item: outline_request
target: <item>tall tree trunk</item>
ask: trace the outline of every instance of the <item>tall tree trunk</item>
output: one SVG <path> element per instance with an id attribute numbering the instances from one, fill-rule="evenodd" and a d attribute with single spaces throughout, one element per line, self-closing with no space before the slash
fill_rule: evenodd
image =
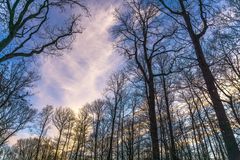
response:
<path id="1" fill-rule="evenodd" d="M 141 129 L 140 124 L 140 122 L 138 125 L 138 135 L 137 142 L 138 140 L 137 145 L 137 160 L 140 160 L 140 154 L 141 146 L 140 137 L 141 133 L 140 135 L 141 131 L 140 127 Z"/>
<path id="2" fill-rule="evenodd" d="M 155 102 L 155 92 L 153 76 L 151 72 L 149 73 L 150 75 L 148 86 L 148 93 L 149 91 L 148 100 L 148 108 L 149 112 L 150 128 L 150 132 L 152 143 L 152 156 L 153 160 L 160 160 L 159 146 L 158 133 L 158 129 L 156 119 Z"/>
<path id="3" fill-rule="evenodd" d="M 195 93 L 193 88 L 192 90 L 197 98 L 198 98 L 199 102 L 200 102 L 203 109 L 205 113 L 206 117 L 208 120 L 209 126 L 214 134 L 214 138 L 215 137 L 217 142 L 214 143 L 217 143 L 216 146 L 218 145 L 219 147 L 220 153 L 222 157 L 222 160 L 225 160 L 224 150 L 223 143 L 222 144 L 221 139 L 218 134 L 214 126 L 215 126 L 210 117 L 209 118 L 209 114 L 207 110 L 205 105 L 204 104 L 204 103 L 201 98 L 200 98 L 196 92 Z"/>
<path id="4" fill-rule="evenodd" d="M 185 100 L 188 106 L 189 111 L 190 115 L 192 128 L 193 132 L 193 137 L 195 142 L 197 153 L 198 159 L 201 160 L 201 156 L 198 145 L 198 141 L 197 138 L 195 125 L 196 125 L 193 113 L 191 104 L 190 104 L 186 98 L 185 96 Z"/>
<path id="5" fill-rule="evenodd" d="M 69 156 L 69 159 L 72 159 L 72 155 L 74 150 L 74 147 L 76 143 L 77 138 L 75 137 L 72 144 L 71 149 Z"/>
<path id="6" fill-rule="evenodd" d="M 82 140 L 81 142 L 82 138 L 81 136 L 83 133 L 83 129 L 80 129 L 80 131 L 79 135 L 76 136 L 78 136 L 77 139 L 77 143 L 76 154 L 74 160 L 77 160 L 78 158 L 78 156 L 81 144 Z"/>
<path id="7" fill-rule="evenodd" d="M 134 137 L 135 131 L 135 127 L 134 129 L 135 123 L 135 109 L 136 105 L 135 102 L 134 102 L 132 110 L 132 116 L 131 131 L 131 151 L 132 149 L 131 160 L 135 159 L 134 158 L 134 139 L 135 135 Z"/>
<path id="8" fill-rule="evenodd" d="M 64 154 L 65 151 L 65 148 L 69 137 L 71 126 L 71 124 L 69 124 L 66 136 L 66 138 L 65 138 L 63 146 L 60 160 L 64 159 L 65 152 Z M 68 148 L 67 147 L 67 149 L 68 149 Z"/>
<path id="9" fill-rule="evenodd" d="M 99 115 L 97 118 L 96 128 L 95 129 L 94 144 L 94 160 L 97 160 L 98 155 L 97 151 L 98 147 L 98 137 L 99 123 L 100 125 Z"/>
<path id="10" fill-rule="evenodd" d="M 124 143 L 123 145 L 124 137 L 124 122 L 123 124 L 124 120 L 124 110 L 123 108 L 122 113 L 121 120 L 122 118 L 121 123 L 122 121 L 121 126 L 121 143 L 122 141 L 121 146 L 121 159 L 123 160 L 124 158 Z"/>
<path id="11" fill-rule="evenodd" d="M 200 69 L 201 69 L 207 88 L 209 94 L 218 120 L 219 125 L 225 144 L 228 155 L 229 160 L 236 160 L 240 159 L 240 152 L 235 138 L 229 121 L 227 116 L 222 102 L 216 86 L 214 77 L 208 65 L 204 56 L 199 37 L 195 33 L 192 26 L 189 14 L 186 11 L 182 0 L 181 3 L 182 7 L 184 10 L 182 14 L 182 15 L 186 24 L 188 32 L 192 41 L 195 51 Z"/>
<path id="12" fill-rule="evenodd" d="M 162 115 L 161 108 L 160 109 L 160 104 L 158 104 L 159 119 L 160 128 L 161 140 L 161 145 L 163 142 L 164 149 L 164 153 L 162 150 L 161 153 L 162 151 L 165 155 L 165 159 L 168 160 L 169 160 L 169 155 L 168 151 L 169 149 L 168 145 L 166 141 L 165 128 L 165 126 L 163 122 L 164 122 Z M 163 155 L 162 156 L 163 158 Z"/>
<path id="13" fill-rule="evenodd" d="M 41 132 L 38 139 L 37 148 L 35 159 L 36 160 L 38 160 L 38 158 L 40 147 L 43 134 L 44 130 L 44 127 L 42 127 Z"/>
<path id="14" fill-rule="evenodd" d="M 192 151 L 188 141 L 188 137 L 186 137 L 184 131 L 182 121 L 181 123 L 180 119 L 178 119 L 179 128 L 181 133 L 183 137 L 184 143 L 187 145 L 185 146 L 187 149 L 188 156 L 189 158 L 187 159 L 192 160 L 192 152 L 191 154 Z"/>
<path id="15" fill-rule="evenodd" d="M 117 102 L 115 102 L 114 110 L 112 122 L 111 129 L 111 133 L 110 137 L 109 148 L 108 153 L 107 160 L 111 160 L 112 158 L 112 151 L 113 137 L 115 126 L 116 113 L 117 109 L 117 104 L 116 106 Z"/>
<path id="16" fill-rule="evenodd" d="M 170 111 L 170 106 L 168 96 L 165 76 L 162 76 L 162 80 L 164 95 L 165 103 L 167 111 L 168 125 L 169 130 L 170 134 L 171 149 L 169 150 L 171 150 L 171 154 L 172 160 L 179 160 L 179 158 L 177 157 L 175 144 L 173 131 L 172 122 Z"/>
<path id="17" fill-rule="evenodd" d="M 58 155 L 58 151 L 61 138 L 62 134 L 62 130 L 60 130 L 59 135 L 57 142 L 56 151 L 55 150 L 54 160 L 57 160 Z"/>
<path id="18" fill-rule="evenodd" d="M 117 144 L 116 149 L 116 160 L 119 160 L 119 154 L 120 150 L 119 147 L 120 149 L 119 144 L 119 139 L 120 135 L 119 137 L 121 125 L 121 112 L 120 110 L 118 117 L 119 115 L 118 120 L 117 132 L 116 141 L 116 146 Z"/>

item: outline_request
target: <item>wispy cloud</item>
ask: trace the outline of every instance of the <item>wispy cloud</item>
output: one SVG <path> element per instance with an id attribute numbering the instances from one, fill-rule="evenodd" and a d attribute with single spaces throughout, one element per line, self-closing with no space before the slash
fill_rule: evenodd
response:
<path id="1" fill-rule="evenodd" d="M 76 111 L 83 105 L 96 99 L 96 98 L 100 98 L 109 76 L 114 70 L 116 70 L 121 62 L 121 58 L 115 54 L 113 54 L 113 45 L 110 39 L 109 29 L 114 22 L 114 18 L 113 14 L 114 10 L 120 1 L 118 0 L 92 0 L 88 1 L 91 12 L 91 17 L 85 18 L 82 24 L 86 28 L 82 34 L 78 35 L 72 47 L 72 50 L 60 57 L 44 57 L 40 59 L 39 72 L 40 70 L 41 79 L 38 83 L 35 89 L 35 95 L 32 100 L 34 107 L 39 109 L 47 105 L 53 105 L 57 107 L 62 106 L 70 107 Z M 35 134 L 25 130 L 20 132 L 9 140 L 9 144 L 15 144 L 18 139 L 33 136 Z M 54 136 L 55 130 L 53 127 L 49 136 Z"/>
<path id="2" fill-rule="evenodd" d="M 113 47 L 108 30 L 112 26 L 114 20 L 113 13 L 116 6 L 111 2 L 101 5 L 101 3 L 91 6 L 92 16 L 84 20 L 83 24 L 86 28 L 83 33 L 79 35 L 73 45 L 72 50 L 64 54 L 64 56 L 55 58 L 53 57 L 46 57 L 41 60 L 40 74 L 42 78 L 38 85 L 36 94 L 33 100 L 34 105 L 37 107 L 42 107 L 48 104 L 59 106 L 67 106 L 71 107 L 75 110 L 88 102 L 90 102 L 97 98 L 101 97 L 101 93 L 104 88 L 109 75 L 119 64 L 120 58 L 113 54 Z"/>

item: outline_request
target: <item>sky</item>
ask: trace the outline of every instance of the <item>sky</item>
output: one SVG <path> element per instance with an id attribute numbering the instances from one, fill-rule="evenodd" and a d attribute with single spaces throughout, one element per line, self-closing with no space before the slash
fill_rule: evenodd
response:
<path id="1" fill-rule="evenodd" d="M 76 39 L 73 44 L 71 50 L 59 57 L 47 56 L 37 57 L 36 59 L 40 61 L 38 68 L 40 73 L 41 78 L 37 83 L 34 90 L 35 95 L 32 98 L 33 107 L 40 109 L 48 105 L 52 105 L 55 107 L 71 107 L 76 113 L 85 103 L 90 103 L 96 99 L 101 98 L 108 79 L 111 74 L 118 69 L 118 67 L 121 63 L 121 57 L 114 53 L 113 44 L 111 40 L 109 30 L 114 22 L 114 18 L 113 14 L 116 7 L 118 7 L 117 1 L 111 0 L 92 0 L 87 3 L 91 13 L 90 18 L 84 18 L 81 25 L 85 28 L 82 34 L 77 35 Z M 32 136 L 35 134 L 25 130 L 20 132 L 15 136 L 10 139 L 9 144 L 16 144 L 17 139 Z"/>
<path id="2" fill-rule="evenodd" d="M 100 99 L 110 73 L 117 69 L 121 60 L 122 59 L 113 53 L 113 44 L 110 39 L 109 29 L 114 22 L 113 12 L 117 5 L 116 1 L 112 0 L 92 0 L 88 2 L 88 6 L 90 9 L 91 17 L 83 19 L 82 26 L 85 28 L 82 34 L 78 35 L 72 46 L 72 50 L 60 57 L 41 57 L 39 69 L 41 78 L 35 89 L 35 95 L 33 98 L 33 105 L 38 108 L 41 108 L 47 105 L 70 107 L 76 111 L 82 106 L 88 102 L 91 102 L 98 98 Z"/>

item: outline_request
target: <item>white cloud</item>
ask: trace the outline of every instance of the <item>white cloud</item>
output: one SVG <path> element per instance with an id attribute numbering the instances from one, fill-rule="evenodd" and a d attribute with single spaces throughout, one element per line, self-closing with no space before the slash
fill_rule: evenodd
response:
<path id="1" fill-rule="evenodd" d="M 101 97 L 101 93 L 104 88 L 110 72 L 111 72 L 118 66 L 120 57 L 113 58 L 113 45 L 109 38 L 110 36 L 108 31 L 114 20 L 113 14 L 114 10 L 114 5 L 108 4 L 109 5 L 104 7 L 94 6 L 92 9 L 92 16 L 88 19 L 84 20 L 84 25 L 86 28 L 83 33 L 77 37 L 70 52 L 61 57 L 44 57 L 41 61 L 40 73 L 42 78 L 38 85 L 36 94 L 33 101 L 36 107 L 42 107 L 48 104 L 59 106 L 69 106 L 75 110 L 86 103 Z"/>
<path id="2" fill-rule="evenodd" d="M 109 76 L 120 64 L 120 57 L 113 55 L 113 45 L 110 39 L 109 29 L 113 23 L 114 20 L 113 13 L 116 6 L 116 2 L 112 1 L 93 0 L 90 4 L 91 13 L 91 17 L 84 20 L 83 24 L 86 28 L 83 34 L 78 35 L 72 47 L 72 50 L 60 57 L 45 57 L 41 58 L 39 67 L 41 78 L 35 90 L 36 93 L 32 100 L 34 107 L 41 108 L 49 104 L 57 107 L 62 106 L 71 107 L 74 111 L 78 111 L 81 106 L 98 98 L 101 98 L 101 94 L 105 86 Z M 10 139 L 8 144 L 16 144 L 17 139 L 35 136 L 26 129 Z M 50 134 L 53 136 L 55 131 L 53 127 Z"/>

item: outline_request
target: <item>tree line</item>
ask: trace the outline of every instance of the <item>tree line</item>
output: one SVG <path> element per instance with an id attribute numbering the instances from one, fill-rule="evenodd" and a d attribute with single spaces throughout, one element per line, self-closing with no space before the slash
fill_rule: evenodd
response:
<path id="1" fill-rule="evenodd" d="M 31 94 L 31 89 L 38 78 L 37 73 L 23 61 L 10 63 L 4 57 L 8 55 L 12 58 L 22 56 L 16 51 L 23 50 L 26 55 L 28 50 L 24 49 L 23 45 L 12 53 L 8 46 L 0 45 L 5 51 L 3 55 L 4 61 L 1 65 L 1 78 L 0 85 L 1 89 L 0 116 L 0 146 L 3 159 L 20 160 L 81 160 L 90 159 L 99 160 L 126 159 L 133 160 L 137 159 L 170 160 L 208 160 L 213 159 L 220 160 L 240 160 L 239 142 L 240 108 L 240 61 L 239 46 L 240 2 L 236 0 L 211 1 L 207 0 L 178 0 L 174 1 L 160 0 L 130 0 L 124 2 L 115 12 L 115 22 L 109 31 L 115 47 L 115 52 L 123 56 L 126 65 L 110 76 L 102 98 L 81 107 L 76 114 L 71 108 L 47 106 L 38 112 L 32 108 L 28 98 Z M 59 39 L 50 38 L 53 42 L 36 49 L 40 52 L 44 51 L 51 54 L 67 49 L 74 37 L 72 37 L 74 27 L 70 24 L 70 34 L 56 35 Z M 7 141 L 19 131 L 29 126 L 33 126 L 32 131 L 35 136 L 30 138 L 20 139 L 12 146 L 7 146 Z M 63 5 L 56 5 L 57 1 L 46 1 L 44 5 L 55 5 L 61 8 L 66 5 L 80 5 L 75 1 L 58 1 Z M 17 32 L 25 33 L 23 28 L 16 23 L 16 27 L 20 27 L 12 37 L 19 39 Z M 10 27 L 16 21 L 12 19 L 9 11 L 9 21 L 6 26 Z M 10 11 L 14 10 L 17 1 L 11 5 L 9 1 Z M 30 49 L 32 55 L 37 54 L 34 49 Z M 49 131 L 55 134 L 49 137 Z M 27 39 L 31 41 L 31 33 Z M 79 6 L 85 10 L 86 8 L 81 5 Z M 3 44 L 7 43 L 2 40 Z M 35 26 L 30 31 L 34 30 Z"/>

